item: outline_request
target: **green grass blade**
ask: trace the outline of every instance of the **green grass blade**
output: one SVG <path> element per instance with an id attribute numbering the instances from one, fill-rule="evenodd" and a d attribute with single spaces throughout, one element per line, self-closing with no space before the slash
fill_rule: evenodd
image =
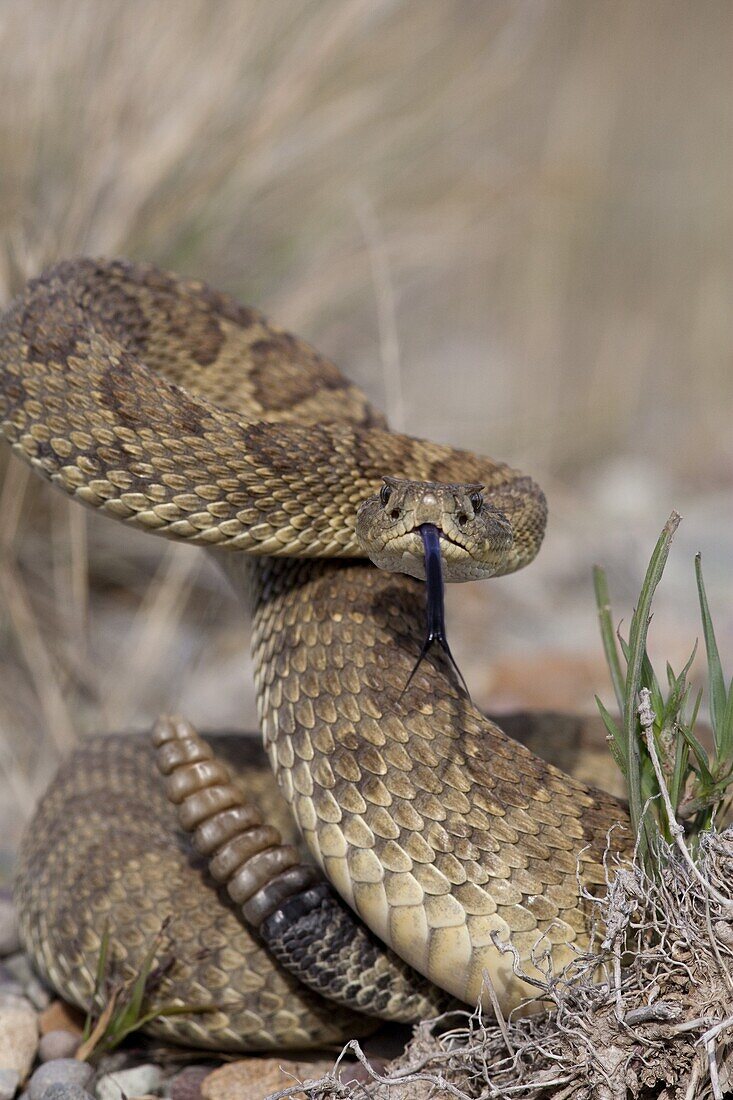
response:
<path id="1" fill-rule="evenodd" d="M 124 1015 L 126 1025 L 129 1019 L 136 1020 L 140 1017 L 148 986 L 148 981 L 155 964 L 156 954 L 160 949 L 165 930 L 165 921 L 163 926 L 154 938 L 141 963 L 139 971 L 130 989 L 129 1001 Z"/>
<path id="2" fill-rule="evenodd" d="M 695 568 L 704 638 L 707 656 L 710 702 L 710 713 L 718 758 L 722 756 L 724 747 L 721 743 L 723 732 L 722 727 L 726 704 L 726 690 L 719 653 L 702 574 L 701 553 L 695 555 Z"/>
<path id="3" fill-rule="evenodd" d="M 601 717 L 608 733 L 607 743 L 615 762 L 622 774 L 626 775 L 626 745 L 623 733 L 614 719 L 610 714 L 599 697 L 595 695 L 595 700 Z"/>
<path id="4" fill-rule="evenodd" d="M 663 712 L 665 704 L 663 695 L 656 675 L 650 660 L 645 650 L 642 658 L 641 677 L 640 686 L 650 688 L 652 706 L 656 715 L 660 718 Z"/>
<path id="5" fill-rule="evenodd" d="M 642 798 L 641 751 L 637 710 L 638 693 L 642 684 L 642 672 L 646 655 L 646 644 L 653 596 L 664 570 L 674 534 L 680 522 L 680 516 L 674 511 L 665 525 L 656 545 L 644 578 L 637 606 L 632 617 L 628 646 L 629 657 L 624 688 L 624 730 L 626 742 L 627 778 L 629 805 L 632 828 L 639 838 L 639 849 L 643 860 L 648 857 L 650 837 L 642 820 L 644 805 Z"/>
<path id="6" fill-rule="evenodd" d="M 686 680 L 697 653 L 698 647 L 698 643 L 696 639 L 690 655 L 680 674 L 679 679 Z"/>
<path id="7" fill-rule="evenodd" d="M 733 753 L 733 682 L 732 680 L 726 696 L 725 707 L 722 718 L 718 749 L 718 758 L 716 762 L 716 775 L 725 775 L 729 770 L 732 762 L 731 757 Z"/>
<path id="8" fill-rule="evenodd" d="M 696 724 L 698 715 L 702 700 L 703 693 L 702 689 L 699 689 L 695 700 L 692 714 L 687 724 L 690 729 L 694 729 Z"/>
<path id="9" fill-rule="evenodd" d="M 692 750 L 695 756 L 699 772 L 704 785 L 710 787 L 714 786 L 715 780 L 709 766 L 709 760 L 707 752 L 693 732 L 692 725 L 680 724 L 679 729 L 684 739 L 688 744 Z"/>
<path id="10" fill-rule="evenodd" d="M 610 599 L 605 571 L 600 566 L 593 566 L 593 580 L 602 642 L 614 691 L 619 709 L 619 713 L 623 713 L 624 683 L 624 676 L 621 668 L 612 621 Z"/>

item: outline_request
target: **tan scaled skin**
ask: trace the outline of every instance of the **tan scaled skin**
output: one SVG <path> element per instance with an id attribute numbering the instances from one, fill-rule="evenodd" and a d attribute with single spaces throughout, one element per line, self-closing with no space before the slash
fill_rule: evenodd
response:
<path id="1" fill-rule="evenodd" d="M 259 703 L 266 749 L 309 850 L 337 889 L 380 937 L 419 971 L 469 1004 L 475 1004 L 486 967 L 506 1012 L 528 993 L 495 941 L 512 943 L 526 966 L 541 935 L 559 966 L 587 937 L 587 918 L 578 883 L 602 883 L 607 832 L 626 812 L 613 798 L 573 780 L 517 745 L 458 693 L 441 657 L 424 661 L 407 692 L 402 693 L 419 651 L 423 617 L 421 585 L 409 576 L 378 571 L 364 562 L 355 531 L 358 507 L 379 494 L 384 477 L 437 485 L 418 491 L 436 497 L 449 485 L 454 517 L 478 484 L 493 525 L 491 573 L 511 572 L 532 560 L 540 545 L 546 521 L 545 497 L 530 478 L 489 459 L 389 432 L 364 397 L 312 349 L 221 294 L 142 265 L 81 260 L 59 265 L 31 284 L 0 322 L 0 423 L 17 454 L 76 499 L 142 529 L 208 546 L 255 607 L 254 645 Z M 111 747 L 104 757 L 109 780 L 120 793 L 117 827 L 131 837 L 116 869 L 107 848 L 59 852 L 53 842 L 55 814 L 61 814 L 65 838 L 86 827 L 61 784 L 44 819 L 47 832 L 26 848 L 21 867 L 21 914 L 27 937 L 59 989 L 66 989 L 70 959 L 93 967 L 95 931 L 110 907 L 103 883 L 133 866 L 124 898 L 129 908 L 150 889 L 144 842 L 124 806 L 131 772 Z M 253 1034 L 261 1035 L 277 1008 L 277 994 L 268 989 L 264 1003 L 229 964 L 223 927 L 231 912 L 212 889 L 208 896 L 209 958 L 198 977 L 194 960 L 176 996 L 205 985 L 207 966 L 232 979 L 219 990 L 225 1002 L 245 1003 Z M 39 901 L 29 884 L 35 871 L 54 895 L 91 872 L 99 890 L 79 907 L 88 931 L 81 939 L 47 925 L 31 934 Z M 334 1023 L 290 996 L 287 1011 L 305 1014 L 291 1025 L 294 1044 Z M 177 1021 L 177 1038 L 215 1044 L 214 1025 L 204 1017 Z M 180 881 L 171 876 L 163 907 L 181 915 L 189 902 Z M 76 778 L 85 768 L 84 749 L 76 760 Z M 495 552 L 509 525 L 503 559 Z M 289 1042 L 283 1015 L 279 1044 Z M 102 829 L 102 801 L 93 820 Z"/>
<path id="2" fill-rule="evenodd" d="M 587 938 L 587 912 L 578 895 L 578 873 L 587 886 L 604 882 L 602 859 L 609 829 L 624 815 L 618 801 L 567 776 L 516 744 L 475 708 L 455 685 L 442 659 L 424 661 L 406 693 L 402 693 L 418 654 L 423 612 L 421 587 L 410 578 L 343 563 L 326 568 L 312 566 L 306 579 L 292 563 L 276 562 L 259 568 L 262 597 L 255 602 L 254 654 L 265 747 L 307 845 L 341 895 L 376 934 L 421 973 L 466 1003 L 476 1005 L 487 968 L 504 1011 L 512 1011 L 532 991 L 512 973 L 512 958 L 493 943 L 511 941 L 531 974 L 531 954 L 541 936 L 559 968 Z"/>

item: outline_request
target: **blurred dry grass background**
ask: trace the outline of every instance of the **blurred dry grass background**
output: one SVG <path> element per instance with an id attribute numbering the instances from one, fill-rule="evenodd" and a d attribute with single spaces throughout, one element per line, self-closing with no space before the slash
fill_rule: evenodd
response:
<path id="1" fill-rule="evenodd" d="M 145 258 L 209 281 L 264 309 L 329 354 L 409 431 L 488 452 L 525 466 L 547 485 L 553 516 L 546 547 L 533 569 L 503 582 L 450 592 L 456 649 L 478 702 L 592 706 L 592 691 L 606 687 L 589 583 L 591 560 L 607 562 L 621 612 L 626 611 L 654 538 L 673 504 L 687 517 L 655 626 L 663 655 L 678 659 L 696 634 L 690 553 L 702 545 L 724 650 L 733 640 L 733 585 L 727 565 L 733 543 L 731 408 L 733 401 L 733 7 L 725 0 L 200 0 L 6 0 L 0 7 L 0 299 L 6 301 L 48 262 L 79 252 Z M 10 842 L 61 751 L 89 729 L 145 725 L 160 708 L 176 706 L 207 726 L 254 726 L 245 621 L 203 555 L 136 534 L 72 506 L 2 455 L 0 515 L 0 824 Z"/>

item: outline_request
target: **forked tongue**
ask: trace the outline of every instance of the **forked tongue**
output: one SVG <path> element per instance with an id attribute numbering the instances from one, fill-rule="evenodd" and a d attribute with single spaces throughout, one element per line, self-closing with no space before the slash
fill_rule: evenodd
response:
<path id="1" fill-rule="evenodd" d="M 402 694 L 407 690 L 421 663 L 433 645 L 437 643 L 446 655 L 466 694 L 471 699 L 465 680 L 450 650 L 446 634 L 444 600 L 444 586 L 439 528 L 427 522 L 418 528 L 423 543 L 425 560 L 426 606 L 426 632 L 420 654 L 407 682 Z"/>

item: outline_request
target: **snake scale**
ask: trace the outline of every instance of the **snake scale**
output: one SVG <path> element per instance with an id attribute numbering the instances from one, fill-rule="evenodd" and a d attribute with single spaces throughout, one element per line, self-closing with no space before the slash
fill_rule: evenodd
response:
<path id="1" fill-rule="evenodd" d="M 103 933 L 109 933 L 111 967 L 129 979 L 153 941 L 158 944 L 159 1002 L 195 1010 L 153 1020 L 151 1031 L 189 1045 L 235 1050 L 312 1045 L 368 1031 L 373 1016 L 410 1020 L 436 1010 L 449 995 L 473 1006 L 490 978 L 504 1011 L 513 1010 L 530 992 L 501 945 L 510 941 L 528 974 L 539 938 L 558 968 L 586 941 L 588 918 L 579 886 L 601 883 L 608 830 L 626 815 L 618 801 L 569 777 L 516 743 L 471 704 L 442 656 L 429 655 L 405 690 L 420 649 L 424 612 L 416 529 L 426 521 L 439 524 L 447 579 L 476 575 L 470 531 L 483 522 L 487 574 L 511 572 L 534 558 L 546 527 L 544 497 L 532 480 L 500 462 L 391 432 L 360 391 L 311 348 L 225 295 L 146 265 L 82 259 L 61 263 L 30 283 L 0 322 L 0 424 L 16 453 L 74 498 L 130 525 L 207 547 L 251 608 L 258 701 L 264 745 L 280 794 L 250 744 L 206 746 L 182 721 L 158 724 L 154 744 L 119 736 L 92 739 L 78 748 L 42 799 L 23 846 L 17 887 L 23 935 L 40 969 L 62 994 L 79 1005 L 89 1004 Z M 396 562 L 365 548 L 359 525 L 384 528 L 398 552 Z M 244 765 L 249 787 L 236 778 Z"/>

